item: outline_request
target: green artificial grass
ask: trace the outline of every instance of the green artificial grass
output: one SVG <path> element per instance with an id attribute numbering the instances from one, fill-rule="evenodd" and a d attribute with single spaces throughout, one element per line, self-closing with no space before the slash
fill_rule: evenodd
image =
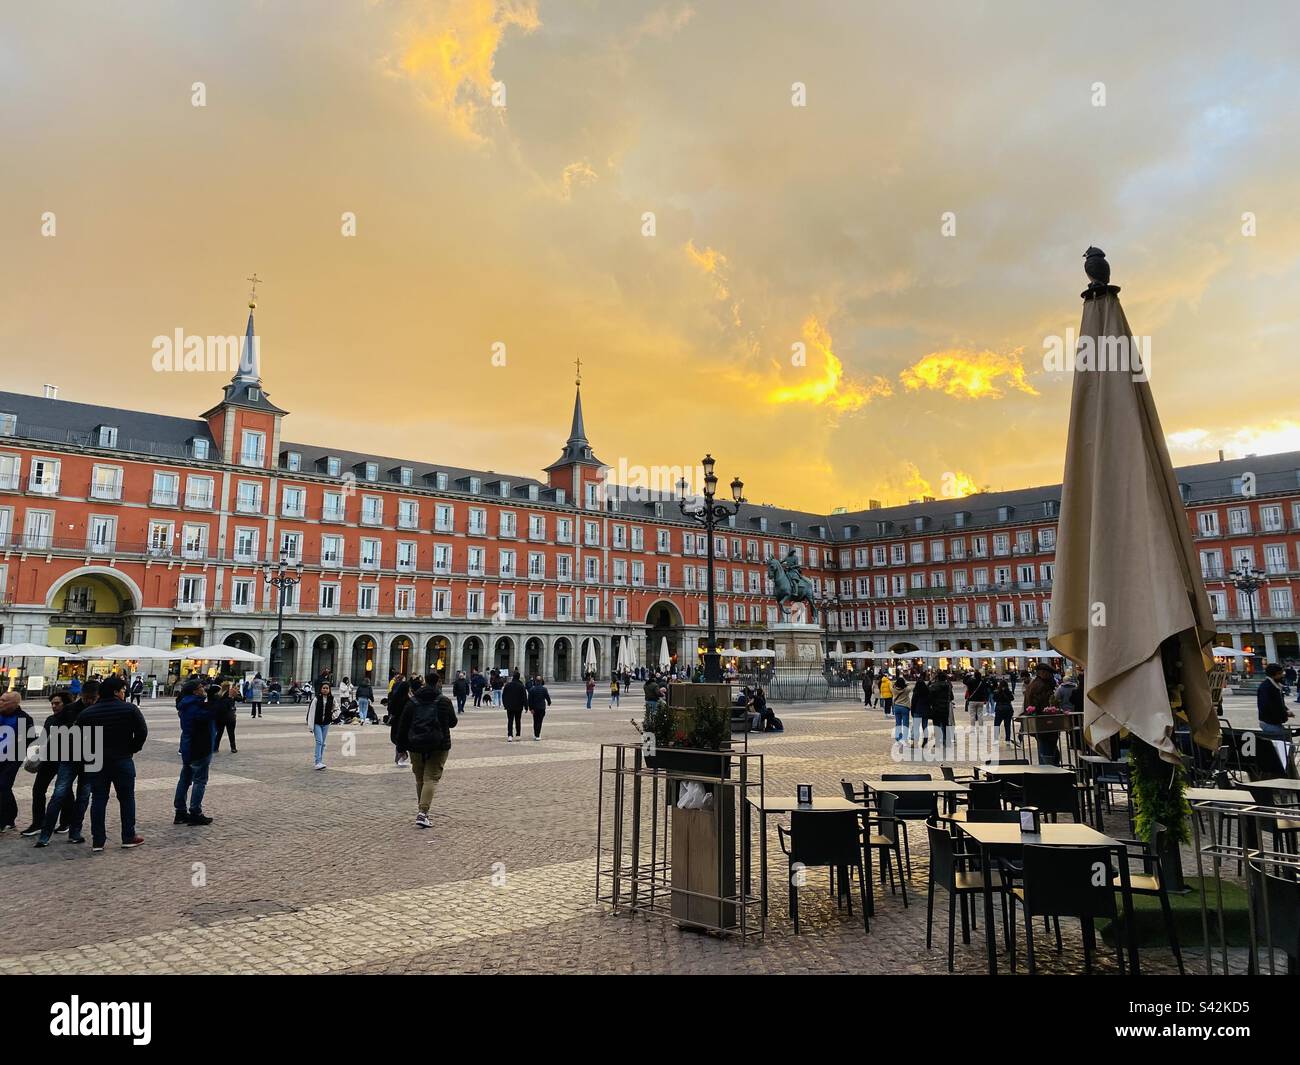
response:
<path id="1" fill-rule="evenodd" d="M 1169 901 L 1180 946 L 1184 950 L 1204 947 L 1204 936 L 1201 920 L 1200 897 L 1202 881 L 1196 877 L 1186 877 L 1186 884 L 1191 890 L 1185 894 L 1169 894 Z M 1225 880 L 1222 884 L 1223 911 L 1227 945 L 1231 947 L 1245 947 L 1249 945 L 1249 926 L 1245 885 Z M 1139 947 L 1167 947 L 1168 943 L 1159 898 L 1154 896 L 1133 896 L 1133 907 Z M 1217 892 L 1213 878 L 1204 882 L 1207 893 L 1207 919 L 1211 948 L 1217 948 L 1219 943 Z M 1103 940 L 1110 945 L 1114 944 L 1114 924 L 1106 921 L 1101 930 Z M 1123 902 L 1117 895 L 1117 906 Z"/>

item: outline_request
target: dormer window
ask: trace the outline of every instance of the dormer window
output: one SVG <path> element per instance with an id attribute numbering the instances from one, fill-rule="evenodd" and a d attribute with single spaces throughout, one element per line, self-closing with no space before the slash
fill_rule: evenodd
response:
<path id="1" fill-rule="evenodd" d="M 511 486 L 509 481 L 501 481 L 499 484 L 499 493 L 501 497 L 509 497 L 511 490 Z"/>
<path id="2" fill-rule="evenodd" d="M 190 449 L 192 457 L 199 459 L 207 459 L 209 456 L 209 442 L 206 438 L 197 437 L 190 440 Z"/>
<path id="3" fill-rule="evenodd" d="M 249 387 L 247 394 L 249 401 L 253 402 L 257 402 L 261 400 L 262 394 L 261 389 L 256 387 Z"/>
<path id="4" fill-rule="evenodd" d="M 102 425 L 97 428 L 97 445 L 102 448 L 113 448 L 117 446 L 118 430 L 115 426 Z"/>
<path id="5" fill-rule="evenodd" d="M 528 497 L 530 501 L 537 501 L 539 498 L 539 486 L 535 485 L 528 485 Z"/>
<path id="6" fill-rule="evenodd" d="M 285 453 L 285 468 L 290 471 L 299 471 L 301 468 L 301 454 L 294 451 L 290 451 Z"/>
<path id="7" fill-rule="evenodd" d="M 0 436 L 11 437 L 16 434 L 17 416 L 12 413 L 0 413 Z"/>
<path id="8" fill-rule="evenodd" d="M 409 467 L 398 467 L 398 482 L 404 486 L 411 486 L 413 483 L 413 470 Z"/>
<path id="9" fill-rule="evenodd" d="M 329 475 L 337 477 L 341 474 L 341 459 L 331 456 L 326 458 L 326 470 Z"/>
<path id="10" fill-rule="evenodd" d="M 441 490 L 447 490 L 449 482 L 447 472 L 439 471 L 434 474 L 434 484 L 436 489 Z"/>
<path id="11" fill-rule="evenodd" d="M 475 477 L 470 477 L 469 480 L 470 492 L 473 494 L 477 494 L 481 493 L 482 487 L 482 483 L 481 478 Z"/>
<path id="12" fill-rule="evenodd" d="M 564 489 L 557 489 L 555 492 L 555 502 L 558 504 L 564 504 L 566 500 L 566 493 Z"/>
<path id="13" fill-rule="evenodd" d="M 374 462 L 367 462 L 363 464 L 363 476 L 368 481 L 377 481 L 379 473 L 378 464 Z"/>
<path id="14" fill-rule="evenodd" d="M 998 520 L 1001 522 L 1005 522 L 1011 520 L 1015 508 L 1010 506 L 1003 506 L 998 508 Z"/>
<path id="15" fill-rule="evenodd" d="M 1047 517 L 1056 517 L 1058 510 L 1058 504 L 1056 500 L 1047 500 L 1044 504 L 1044 512 Z M 1179 488 L 1185 490 L 1187 486 L 1183 485 Z M 1184 490 L 1184 501 L 1186 498 L 1186 494 Z"/>

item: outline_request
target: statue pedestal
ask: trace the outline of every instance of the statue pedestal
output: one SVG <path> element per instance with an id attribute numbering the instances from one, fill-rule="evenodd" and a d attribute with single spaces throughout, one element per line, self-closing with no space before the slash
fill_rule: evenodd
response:
<path id="1" fill-rule="evenodd" d="M 818 625 L 809 623 L 781 622 L 768 626 L 767 633 L 774 640 L 775 662 L 776 667 L 819 667 L 823 659 L 824 653 L 822 629 Z"/>

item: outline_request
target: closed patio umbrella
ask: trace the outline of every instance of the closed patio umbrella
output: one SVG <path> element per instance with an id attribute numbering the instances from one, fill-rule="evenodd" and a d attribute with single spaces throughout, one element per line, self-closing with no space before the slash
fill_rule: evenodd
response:
<path id="1" fill-rule="evenodd" d="M 1170 691 L 1175 686 L 1196 743 L 1214 751 L 1219 745 L 1219 726 L 1211 701 L 1205 653 L 1213 645 L 1215 627 L 1181 498 L 1148 381 L 1131 360 L 1135 346 L 1103 253 L 1093 247 L 1084 264 L 1089 276 L 1076 356 L 1057 539 L 1048 643 L 1085 669 L 1084 727 L 1093 746 L 1124 729 L 1158 750 L 1163 760 L 1179 763 Z M 1091 365 L 1082 361 L 1092 351 Z"/>
<path id="2" fill-rule="evenodd" d="M 584 661 L 584 668 L 585 672 L 592 674 L 596 673 L 598 666 L 594 639 L 588 638 L 585 643 L 586 653 Z"/>
<path id="3" fill-rule="evenodd" d="M 667 669 L 671 667 L 671 657 L 669 651 L 668 642 L 666 636 L 661 638 L 661 643 L 659 657 L 659 665 L 661 669 Z"/>
<path id="4" fill-rule="evenodd" d="M 629 639 L 625 634 L 620 641 L 620 654 L 619 661 L 622 668 L 632 668 L 632 659 Z"/>

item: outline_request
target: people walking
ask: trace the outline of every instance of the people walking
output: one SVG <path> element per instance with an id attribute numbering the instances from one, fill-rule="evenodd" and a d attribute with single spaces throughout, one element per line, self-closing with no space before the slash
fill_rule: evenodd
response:
<path id="1" fill-rule="evenodd" d="M 416 783 L 418 808 L 415 823 L 421 828 L 432 828 L 429 816 L 437 786 L 442 777 L 451 746 L 450 730 L 458 725 L 458 717 L 450 699 L 442 694 L 438 674 L 431 672 L 424 678 L 424 683 L 405 703 L 397 726 L 397 741 L 400 748 L 408 752 Z"/>
<path id="2" fill-rule="evenodd" d="M 951 721 L 952 706 L 955 698 L 952 684 L 947 674 L 941 670 L 935 674 L 935 679 L 929 684 L 929 716 L 935 727 L 935 737 L 941 757 L 946 757 L 949 746 L 949 737 L 948 732 Z"/>
<path id="3" fill-rule="evenodd" d="M 410 683 L 404 676 L 400 675 L 390 687 L 388 698 L 388 714 L 387 719 L 390 730 L 390 739 L 394 745 L 394 764 L 401 767 L 409 766 L 410 762 L 407 751 L 400 745 L 399 730 L 401 716 L 410 697 Z"/>
<path id="4" fill-rule="evenodd" d="M 17 817 L 19 812 L 14 790 L 18 772 L 22 765 L 28 743 L 33 739 L 34 726 L 31 716 L 22 709 L 20 693 L 11 690 L 0 696 L 0 832 L 16 828 Z"/>
<path id="5" fill-rule="evenodd" d="M 494 670 L 491 672 L 490 683 L 492 701 L 494 706 L 502 706 L 502 693 L 506 683 L 506 679 L 503 675 L 503 670 Z"/>
<path id="6" fill-rule="evenodd" d="M 527 692 L 528 708 L 532 717 L 534 740 L 539 742 L 541 735 L 542 725 L 546 710 L 552 701 L 542 676 L 537 676 Z"/>
<path id="7" fill-rule="evenodd" d="M 620 696 L 620 678 L 616 675 L 611 679 L 610 692 L 609 709 L 614 709 L 619 706 Z"/>
<path id="8" fill-rule="evenodd" d="M 978 728 L 982 724 L 985 711 L 991 695 L 990 679 L 980 671 L 972 674 L 967 685 L 966 699 L 971 725 Z"/>
<path id="9" fill-rule="evenodd" d="M 250 682 L 248 689 L 248 698 L 251 705 L 250 714 L 251 718 L 260 718 L 262 714 L 263 703 L 266 692 L 266 685 L 259 671 Z"/>
<path id="10" fill-rule="evenodd" d="M 216 737 L 221 691 L 219 685 L 212 685 L 205 692 L 198 681 L 189 681 L 184 685 L 178 707 L 181 729 L 180 749 L 181 765 L 174 797 L 174 824 L 205 825 L 212 823 L 212 819 L 204 814 L 203 804 Z"/>
<path id="11" fill-rule="evenodd" d="M 474 707 L 480 707 L 484 690 L 487 685 L 486 679 L 476 666 L 471 669 L 470 683 Z"/>
<path id="12" fill-rule="evenodd" d="M 143 680 L 137 675 L 130 685 L 130 702 L 139 708 L 141 704 L 144 687 Z"/>
<path id="13" fill-rule="evenodd" d="M 888 672 L 884 672 L 878 681 L 880 701 L 885 715 L 888 716 L 892 714 L 893 690 L 893 681 Z"/>
<path id="14" fill-rule="evenodd" d="M 315 751 L 314 770 L 323 770 L 327 768 L 324 759 L 327 736 L 333 718 L 335 706 L 333 693 L 329 684 L 325 683 L 320 687 L 309 706 L 308 721 L 313 731 L 315 740 Z"/>
<path id="15" fill-rule="evenodd" d="M 370 682 L 363 677 L 356 684 L 354 689 L 358 712 L 361 722 L 368 723 L 371 718 L 373 699 L 373 688 Z"/>
<path id="16" fill-rule="evenodd" d="M 119 808 L 122 848 L 129 849 L 141 845 L 145 840 L 136 832 L 135 774 L 134 755 L 142 749 L 148 737 L 148 728 L 140 709 L 124 701 L 125 681 L 113 675 L 101 682 L 98 700 L 82 709 L 77 724 L 84 738 L 89 730 L 98 730 L 99 744 L 83 744 L 83 753 L 91 796 L 90 804 L 92 852 L 103 852 L 106 842 L 106 813 L 110 788 L 116 793 Z"/>
<path id="17" fill-rule="evenodd" d="M 1287 709 L 1281 685 L 1283 674 L 1282 667 L 1276 663 L 1271 663 L 1265 669 L 1265 677 L 1257 690 L 1257 710 L 1260 727 L 1260 735 L 1270 739 L 1289 740 L 1290 736 L 1286 723 L 1293 714 Z"/>
<path id="18" fill-rule="evenodd" d="M 862 677 L 862 684 L 864 699 L 864 706 L 871 708 L 875 681 L 874 669 L 869 665 L 864 671 Z"/>
<path id="19" fill-rule="evenodd" d="M 995 737 L 998 726 L 1002 726 L 1005 742 L 1010 743 L 1012 738 L 1011 733 L 1011 727 L 1014 714 L 1014 695 L 1007 680 L 1003 680 L 999 683 L 993 696 L 994 710 L 994 729 Z"/>
<path id="20" fill-rule="evenodd" d="M 914 690 L 913 686 L 909 685 L 901 674 L 893 691 L 892 709 L 895 723 L 894 734 L 894 742 L 900 745 L 909 739 L 911 706 Z"/>
<path id="21" fill-rule="evenodd" d="M 237 719 L 237 709 L 231 682 L 225 681 L 220 684 L 218 693 L 213 700 L 213 716 L 215 727 L 215 735 L 212 753 L 219 751 L 223 733 L 228 737 L 230 752 L 237 753 L 235 734 Z"/>
<path id="22" fill-rule="evenodd" d="M 596 686 L 594 675 L 589 673 L 586 677 L 585 683 L 586 701 L 586 709 L 591 711 L 594 692 Z"/>
<path id="23" fill-rule="evenodd" d="M 463 713 L 470 690 L 469 683 L 463 671 L 457 671 L 452 688 L 452 693 L 455 699 L 457 714 Z"/>
<path id="24" fill-rule="evenodd" d="M 522 739 L 522 712 L 528 704 L 528 692 L 517 670 L 500 691 L 500 700 L 506 711 L 507 717 L 507 742 Z"/>

